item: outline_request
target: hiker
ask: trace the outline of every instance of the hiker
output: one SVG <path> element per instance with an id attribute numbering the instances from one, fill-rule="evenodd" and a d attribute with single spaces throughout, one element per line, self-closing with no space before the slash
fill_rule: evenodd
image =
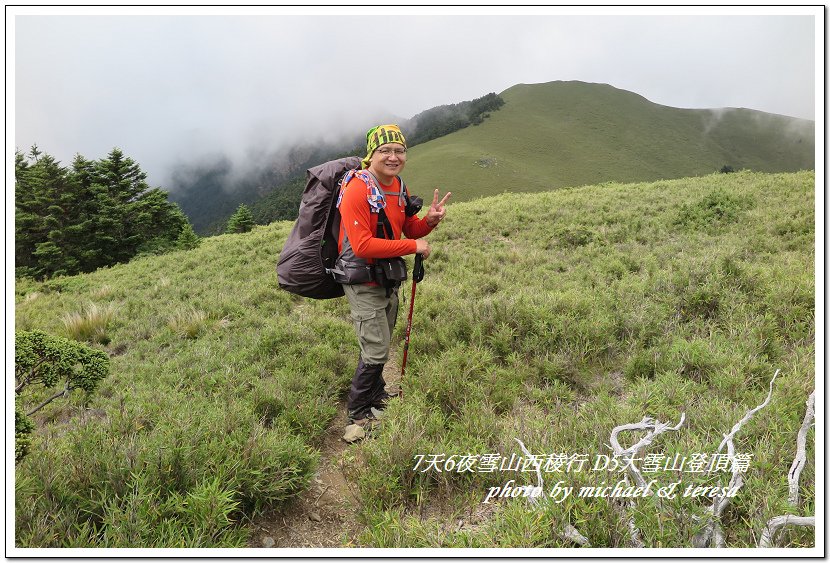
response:
<path id="1" fill-rule="evenodd" d="M 398 287 L 406 275 L 405 264 L 401 256 L 420 253 L 426 259 L 430 253 L 430 246 L 424 238 L 445 218 L 445 204 L 450 196 L 449 192 L 439 201 L 439 190 L 435 189 L 432 203 L 424 217 L 419 220 L 420 198 L 411 198 L 399 176 L 407 161 L 406 141 L 398 125 L 378 125 L 367 132 L 367 152 L 360 169 L 348 172 L 344 178 L 337 204 L 341 219 L 338 266 L 340 272 L 348 272 L 348 281 L 342 281 L 359 341 L 360 357 L 351 385 L 348 401 L 349 423 L 362 425 L 377 419 L 372 410 L 383 411 L 389 398 L 382 373 L 384 365 L 388 360 L 392 332 L 396 322 L 398 310 Z"/>

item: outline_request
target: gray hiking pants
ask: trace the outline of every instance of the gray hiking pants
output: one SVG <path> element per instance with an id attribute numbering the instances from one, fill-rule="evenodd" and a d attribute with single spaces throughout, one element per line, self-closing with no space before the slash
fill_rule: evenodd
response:
<path id="1" fill-rule="evenodd" d="M 361 357 L 366 365 L 385 364 L 388 360 L 392 333 L 396 323 L 399 303 L 397 287 L 387 299 L 385 288 L 361 284 L 356 285 L 342 285 L 350 305 L 352 318 L 359 341 Z"/>

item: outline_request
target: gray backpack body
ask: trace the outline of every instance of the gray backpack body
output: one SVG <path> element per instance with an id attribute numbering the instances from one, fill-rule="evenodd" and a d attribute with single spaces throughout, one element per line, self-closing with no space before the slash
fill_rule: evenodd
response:
<path id="1" fill-rule="evenodd" d="M 338 256 L 338 243 L 340 224 L 340 216 L 336 206 L 341 180 L 348 170 L 360 168 L 362 158 L 354 156 L 327 162 L 307 170 L 307 182 L 300 205 L 298 218 L 281 251 L 277 266 L 278 281 L 281 288 L 301 296 L 317 299 L 335 298 L 345 295 L 342 286 L 336 282 L 330 272 Z"/>

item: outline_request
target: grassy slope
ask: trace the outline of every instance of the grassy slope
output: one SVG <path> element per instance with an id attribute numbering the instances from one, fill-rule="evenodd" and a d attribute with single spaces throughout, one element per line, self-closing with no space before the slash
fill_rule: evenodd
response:
<path id="1" fill-rule="evenodd" d="M 766 172 L 794 171 L 814 168 L 814 123 L 750 110 L 720 111 L 678 109 L 655 104 L 638 95 L 606 85 L 577 82 L 554 82 L 543 84 L 514 86 L 501 94 L 507 103 L 483 123 L 413 148 L 404 177 L 415 191 L 429 192 L 434 186 L 453 191 L 456 202 L 509 191 L 537 191 L 612 181 L 633 182 L 701 175 L 717 171 L 724 165 Z"/>
<path id="2" fill-rule="evenodd" d="M 54 334 L 67 335 L 61 319 L 66 312 L 81 310 L 87 302 L 115 308 L 108 330 L 112 369 L 91 404 L 98 417 L 81 417 L 81 398 L 45 411 L 39 421 L 58 420 L 40 436 L 50 441 L 49 452 L 34 451 L 18 469 L 18 541 L 24 545 L 171 546 L 244 546 L 244 537 L 228 520 L 238 521 L 263 506 L 292 496 L 305 487 L 317 461 L 313 446 L 335 412 L 338 395 L 346 388 L 358 356 L 351 346 L 352 331 L 343 302 L 305 303 L 278 289 L 274 265 L 291 224 L 283 223 L 255 229 L 251 234 L 211 237 L 195 250 L 142 259 L 89 274 L 32 285 L 19 283 L 16 290 L 27 297 L 16 305 L 17 328 L 39 327 Z M 221 498 L 222 493 L 231 499 L 204 513 L 187 509 L 191 495 Z M 96 529 L 72 529 L 76 523 L 85 521 L 87 512 Z M 46 523 L 38 516 L 44 514 L 55 515 Z"/>
<path id="3" fill-rule="evenodd" d="M 508 194 L 452 206 L 447 222 L 429 237 L 435 248 L 417 299 L 405 402 L 394 405 L 377 438 L 352 449 L 348 463 L 361 493 L 367 545 L 567 546 L 551 531 L 570 521 L 597 546 L 625 546 L 626 524 L 606 500 L 576 501 L 538 514 L 524 510 L 522 502 L 506 503 L 479 528 L 446 529 L 447 514 L 431 520 L 408 515 L 420 501 L 466 512 L 477 508 L 487 488 L 512 477 L 508 474 L 422 474 L 411 471 L 415 453 L 520 453 L 513 439 L 521 438 L 533 452 L 604 453 L 611 427 L 650 416 L 673 422 L 685 410 L 688 426 L 649 449 L 669 455 L 715 451 L 723 433 L 764 397 L 772 371 L 783 369 L 770 405 L 739 433 L 738 449 L 755 454 L 752 469 L 725 522 L 729 546 L 755 545 L 759 523 L 786 510 L 786 477 L 806 399 L 814 384 L 813 174 L 771 175 L 743 173 L 642 184 L 612 184 L 528 195 Z M 32 452 L 17 470 L 16 538 L 19 545 L 176 546 L 244 545 L 245 521 L 261 504 L 278 503 L 304 489 L 313 470 L 317 445 L 356 364 L 356 347 L 345 300 L 317 302 L 295 298 L 277 289 L 274 265 L 290 224 L 284 222 L 256 228 L 252 233 L 207 238 L 198 250 L 145 259 L 82 276 L 16 285 L 16 326 L 66 334 L 60 318 L 90 301 L 117 309 L 109 329 L 112 372 L 85 412 L 78 397 L 45 410 Z M 648 500 L 637 515 L 647 545 L 688 546 L 694 525 L 656 518 Z M 802 514 L 814 514 L 814 469 L 810 462 L 802 478 Z M 195 318 L 196 338 L 184 338 L 169 323 L 188 314 Z M 570 474 L 571 484 L 594 485 L 618 475 Z M 702 514 L 702 501 L 686 499 L 671 503 L 671 509 Z M 786 532 L 785 545 L 811 545 L 811 533 Z M 685 482 L 725 483 L 725 478 L 684 476 Z"/>
<path id="4" fill-rule="evenodd" d="M 570 547 L 556 532 L 570 522 L 597 547 L 630 546 L 625 517 L 605 499 L 578 500 L 529 512 L 523 499 L 503 504 L 491 519 L 458 528 L 452 524 L 478 513 L 486 490 L 515 477 L 520 483 L 536 483 L 533 473 L 413 473 L 413 455 L 522 455 L 514 439 L 519 437 L 534 454 L 607 454 L 611 428 L 650 416 L 674 424 L 685 411 L 686 423 L 680 432 L 662 437 L 644 452 L 672 457 L 716 452 L 723 435 L 750 409 L 762 403 L 774 370 L 781 368 L 770 405 L 741 430 L 736 442 L 738 452 L 754 455 L 743 486 L 724 518 L 728 546 L 755 546 L 763 523 L 774 515 L 794 512 L 786 504 L 786 476 L 795 451 L 794 437 L 804 414 L 804 403 L 815 384 L 813 233 L 813 173 L 774 175 L 740 173 L 644 184 L 596 186 L 530 195 L 508 194 L 456 206 L 446 228 L 432 236 L 435 252 L 420 291 L 411 353 L 410 393 L 402 404 L 396 405 L 381 437 L 358 450 L 355 473 L 367 507 L 365 543 L 376 546 Z M 636 502 L 635 518 L 647 546 L 688 547 L 697 528 L 688 515 L 705 516 L 702 499 L 678 498 L 657 509 L 653 499 Z M 547 487 L 560 480 L 575 487 L 617 483 L 620 473 L 546 473 Z M 726 485 L 729 476 L 658 471 L 647 475 L 664 485 L 680 479 L 685 484 Z M 813 515 L 814 472 L 801 482 L 802 503 L 795 513 Z M 798 530 L 783 537 L 783 546 L 812 545 L 812 532 Z M 418 519 L 418 506 L 424 502 L 445 507 L 438 518 Z M 640 436 L 627 434 L 621 443 L 633 444 Z"/>

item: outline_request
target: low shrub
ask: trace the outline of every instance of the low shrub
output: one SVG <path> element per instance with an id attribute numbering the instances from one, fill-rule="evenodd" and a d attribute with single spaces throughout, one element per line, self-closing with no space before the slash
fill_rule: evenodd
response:
<path id="1" fill-rule="evenodd" d="M 19 462 L 28 454 L 31 442 L 31 434 L 34 429 L 34 424 L 30 418 L 20 409 L 19 405 L 15 404 L 15 463 Z"/>
<path id="2" fill-rule="evenodd" d="M 596 233 L 592 230 L 584 226 L 577 225 L 577 226 L 560 227 L 556 229 L 554 235 L 560 244 L 567 247 L 578 247 L 587 245 L 596 239 Z"/>
<path id="3" fill-rule="evenodd" d="M 67 396 L 76 390 L 82 390 L 87 401 L 109 371 L 109 358 L 103 352 L 64 338 L 50 335 L 42 331 L 17 331 L 15 335 L 15 455 L 17 463 L 28 453 L 34 424 L 29 417 L 57 399 Z M 28 404 L 24 411 L 22 403 Z"/>
<path id="4" fill-rule="evenodd" d="M 689 204 L 682 204 L 675 220 L 675 224 L 681 227 L 692 230 L 716 230 L 736 222 L 740 213 L 752 206 L 752 201 L 747 198 L 742 198 L 731 194 L 722 189 L 715 189 L 697 202 Z"/>

